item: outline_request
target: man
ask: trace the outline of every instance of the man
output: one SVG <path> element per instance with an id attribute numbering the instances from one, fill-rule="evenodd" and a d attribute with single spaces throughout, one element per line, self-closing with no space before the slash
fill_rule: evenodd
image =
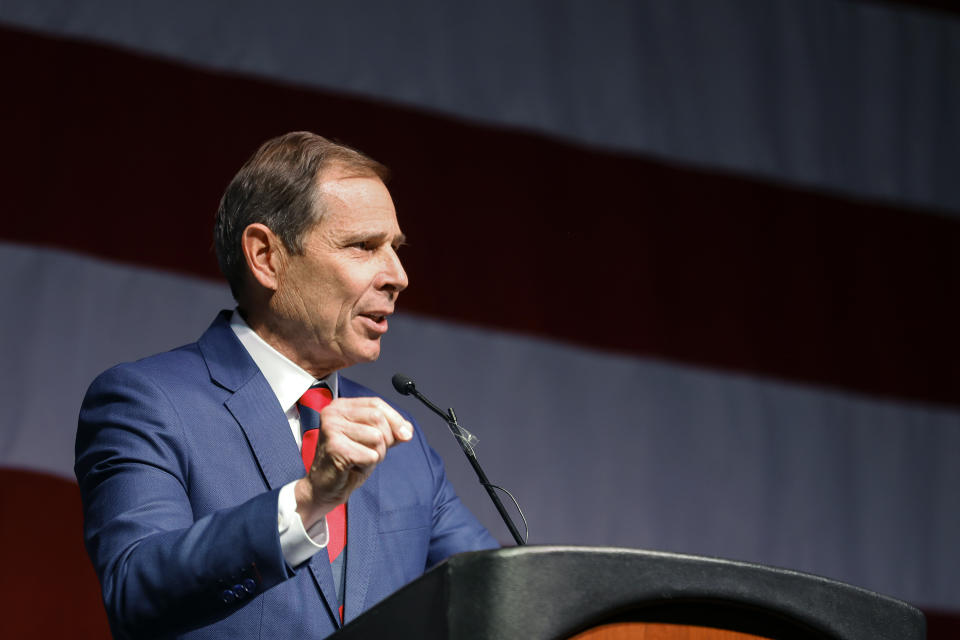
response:
<path id="1" fill-rule="evenodd" d="M 106 371 L 91 385 L 80 413 L 75 468 L 84 503 L 86 545 L 100 580 L 111 627 L 116 637 L 319 638 L 327 635 L 434 564 L 457 552 L 496 547 L 496 542 L 459 501 L 445 477 L 442 464 L 410 418 L 364 388 L 336 373 L 351 364 L 376 359 L 398 296 L 409 282 L 396 252 L 404 241 L 384 178 L 386 169 L 366 156 L 303 131 L 267 141 L 243 167 L 225 191 L 215 224 L 217 258 L 239 305 L 234 312 L 222 312 L 197 343 Z"/>

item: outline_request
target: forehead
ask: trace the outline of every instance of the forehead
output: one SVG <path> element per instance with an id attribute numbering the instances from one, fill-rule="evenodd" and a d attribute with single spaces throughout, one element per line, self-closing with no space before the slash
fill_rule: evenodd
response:
<path id="1" fill-rule="evenodd" d="M 324 212 L 320 227 L 368 227 L 379 232 L 400 234 L 392 199 L 384 183 L 377 177 L 342 176 L 334 174 L 320 177 L 317 187 L 317 194 Z"/>

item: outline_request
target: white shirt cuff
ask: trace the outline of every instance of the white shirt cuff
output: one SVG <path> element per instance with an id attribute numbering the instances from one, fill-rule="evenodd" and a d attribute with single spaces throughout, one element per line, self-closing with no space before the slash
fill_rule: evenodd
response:
<path id="1" fill-rule="evenodd" d="M 281 549 L 285 560 L 291 567 L 295 567 L 310 559 L 318 551 L 325 548 L 328 542 L 328 533 L 326 523 L 326 518 L 321 519 L 307 532 L 300 517 L 296 510 L 295 481 L 283 486 L 279 494 L 278 507 L 278 526 Z"/>

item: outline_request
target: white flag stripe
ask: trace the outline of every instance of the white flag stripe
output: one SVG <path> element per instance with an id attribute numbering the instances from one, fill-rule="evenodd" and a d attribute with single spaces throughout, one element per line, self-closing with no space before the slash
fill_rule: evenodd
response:
<path id="1" fill-rule="evenodd" d="M 0 243 L 0 264 L 5 275 L 0 294 L 8 311 L 0 315 L 5 374 L 0 389 L 0 464 L 11 467 L 25 467 L 73 479 L 73 440 L 79 408 L 87 386 L 99 372 L 122 361 L 129 361 L 195 340 L 211 321 L 213 311 L 231 304 L 228 287 L 203 280 L 181 277 L 147 269 L 129 267 L 64 252 Z"/>
<path id="2" fill-rule="evenodd" d="M 392 393 L 389 380 L 395 371 L 404 371 L 441 406 L 454 406 L 464 425 L 480 437 L 479 454 L 492 480 L 517 494 L 533 527 L 532 541 L 653 548 L 752 560 L 823 574 L 932 607 L 954 608 L 960 584 L 958 488 L 960 484 L 960 412 L 917 404 L 911 405 L 593 351 L 404 314 L 392 318 L 381 360 L 348 373 L 411 410 L 445 459 L 452 479 L 467 502 L 504 541 L 508 537 L 444 425 L 417 405 Z M 220 308 L 231 304 L 225 287 L 189 277 L 170 275 L 59 251 L 2 244 L 0 265 L 7 274 L 2 297 L 19 313 L 4 315 L 2 337 L 7 369 L 21 374 L 8 377 L 0 407 L 3 430 L 0 464 L 70 477 L 76 414 L 85 387 L 101 368 L 194 340 Z"/>
<path id="3" fill-rule="evenodd" d="M 565 139 L 869 197 L 877 197 L 960 213 L 960 183 L 954 177 L 960 162 L 960 82 L 960 22 L 954 16 L 887 3 L 825 0 L 743 0 L 710 3 L 699 0 L 587 3 L 576 0 L 498 1 L 478 3 L 364 1 L 357 3 L 319 3 L 306 0 L 281 0 L 265 5 L 227 0 L 147 2 L 120 0 L 80 3 L 57 0 L 24 0 L 0 3 L 0 19 L 8 24 L 105 42 L 203 66 L 377 98 L 492 123 L 525 128 Z"/>

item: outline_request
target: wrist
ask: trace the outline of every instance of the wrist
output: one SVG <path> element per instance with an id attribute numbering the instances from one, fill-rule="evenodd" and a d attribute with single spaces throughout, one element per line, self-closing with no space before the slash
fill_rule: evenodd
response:
<path id="1" fill-rule="evenodd" d="M 309 530 L 317 523 L 325 517 L 336 505 L 328 504 L 317 500 L 314 488 L 308 477 L 304 477 L 297 481 L 294 487 L 294 494 L 297 505 L 296 510 L 302 521 L 304 528 Z"/>

